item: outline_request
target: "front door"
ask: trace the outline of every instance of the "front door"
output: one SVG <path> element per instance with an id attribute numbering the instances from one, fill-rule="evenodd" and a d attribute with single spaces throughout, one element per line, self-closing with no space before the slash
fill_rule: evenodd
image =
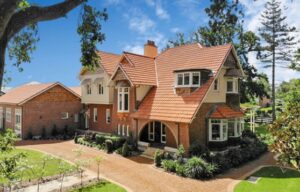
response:
<path id="1" fill-rule="evenodd" d="M 155 143 L 161 143 L 161 123 L 159 122 L 155 122 L 155 126 L 154 124 L 155 128 Z"/>

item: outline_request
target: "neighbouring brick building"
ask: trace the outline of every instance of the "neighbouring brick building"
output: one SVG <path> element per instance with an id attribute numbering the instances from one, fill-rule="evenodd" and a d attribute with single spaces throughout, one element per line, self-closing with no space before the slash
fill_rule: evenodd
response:
<path id="1" fill-rule="evenodd" d="M 144 55 L 125 52 L 120 55 L 99 51 L 101 61 L 97 70 L 92 72 L 84 70 L 80 72 L 80 77 L 82 89 L 82 101 L 85 106 L 84 114 L 86 128 L 101 132 L 113 133 L 121 136 L 135 138 L 140 148 L 157 147 L 172 151 L 181 144 L 187 149 L 194 143 L 200 143 L 204 146 L 217 149 L 226 148 L 240 138 L 243 127 L 243 113 L 240 108 L 240 81 L 244 77 L 244 73 L 236 55 L 234 48 L 231 44 L 219 46 L 205 47 L 197 43 L 168 49 L 159 54 L 154 41 L 148 41 L 144 47 Z"/>
<path id="2" fill-rule="evenodd" d="M 7 128 L 12 128 L 23 139 L 28 137 L 29 131 L 34 135 L 42 135 L 42 129 L 45 128 L 47 135 L 50 135 L 54 126 L 56 126 L 58 132 L 63 131 L 66 125 L 69 128 L 78 128 L 79 124 L 79 114 L 82 106 L 81 102 L 80 95 L 71 89 L 66 87 L 60 83 L 56 82 L 57 83 L 39 84 L 27 84 L 13 89 L 4 95 L 0 97 L 0 129 Z"/>

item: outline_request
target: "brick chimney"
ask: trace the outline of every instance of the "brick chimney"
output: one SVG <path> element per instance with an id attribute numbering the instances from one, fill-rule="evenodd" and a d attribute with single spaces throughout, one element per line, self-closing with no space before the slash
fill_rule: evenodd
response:
<path id="1" fill-rule="evenodd" d="M 144 46 L 144 55 L 150 57 L 152 57 L 153 58 L 157 56 L 158 52 L 158 50 L 156 46 L 154 41 L 148 40 L 146 44 Z"/>

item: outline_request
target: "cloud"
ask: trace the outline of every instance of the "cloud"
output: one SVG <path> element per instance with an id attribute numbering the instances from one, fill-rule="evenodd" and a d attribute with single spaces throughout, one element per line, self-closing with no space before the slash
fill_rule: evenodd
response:
<path id="1" fill-rule="evenodd" d="M 124 2 L 122 1 L 124 0 L 105 0 L 104 3 L 104 5 L 108 6 L 113 5 L 118 5 Z"/>
<path id="2" fill-rule="evenodd" d="M 140 45 L 126 45 L 124 49 L 125 51 L 133 53 L 140 54 L 142 55 L 144 50 L 144 48 Z"/>
<path id="3" fill-rule="evenodd" d="M 132 14 L 128 15 L 127 13 L 125 16 L 129 21 L 129 28 L 134 31 L 139 32 L 137 33 L 143 34 L 150 30 L 156 25 L 154 21 L 150 19 L 147 15 L 143 14 L 140 10 L 136 9 L 133 9 L 132 12 Z"/>
<path id="4" fill-rule="evenodd" d="M 245 7 L 245 25 L 247 30 L 251 30 L 257 34 L 259 34 L 259 29 L 261 26 L 261 15 L 265 9 L 264 5 L 268 0 L 261 0 L 257 1 L 249 0 L 240 0 L 241 4 Z M 300 1 L 281 0 L 283 15 L 287 17 L 286 22 L 291 26 L 295 26 L 300 31 L 300 22 L 298 22 L 300 18 L 299 12 L 300 8 Z M 276 67 L 276 85 L 283 81 L 288 81 L 291 79 L 300 77 L 300 73 L 289 69 L 282 68 Z M 249 63 L 253 64 L 259 71 L 267 74 L 271 82 L 271 68 L 264 69 L 261 63 L 256 58 L 255 54 L 251 53 L 248 55 L 249 59 Z"/>
<path id="5" fill-rule="evenodd" d="M 155 12 L 158 17 L 163 20 L 167 20 L 170 19 L 170 15 L 168 14 L 167 10 L 163 8 L 162 3 L 162 1 L 160 0 L 145 0 L 146 3 L 150 6 L 155 8 Z"/>
<path id="6" fill-rule="evenodd" d="M 177 33 L 180 32 L 180 28 L 176 27 L 174 27 L 169 30 L 173 33 Z"/>
<path id="7" fill-rule="evenodd" d="M 206 19 L 207 21 L 206 16 L 204 16 L 205 13 L 203 8 L 200 6 L 204 5 L 198 0 L 175 0 L 176 3 L 180 9 L 181 14 L 186 17 L 190 20 L 194 22 L 195 22 L 199 23 L 203 21 L 203 19 L 204 17 L 206 22 Z"/>

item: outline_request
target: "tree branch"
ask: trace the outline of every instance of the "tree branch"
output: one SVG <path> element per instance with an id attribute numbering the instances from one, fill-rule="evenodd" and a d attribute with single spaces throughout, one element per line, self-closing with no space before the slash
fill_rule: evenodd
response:
<path id="1" fill-rule="evenodd" d="M 64 16 L 70 11 L 75 8 L 79 5 L 86 1 L 87 0 L 65 0 L 64 2 L 58 3 L 54 5 L 48 6 L 46 7 L 32 6 L 28 8 L 23 11 L 20 11 L 14 14 L 10 20 L 8 24 L 6 29 L 8 40 L 10 39 L 23 28 L 29 24 L 38 22 L 56 19 Z"/>
<path id="2" fill-rule="evenodd" d="M 11 18 L 14 14 L 15 12 L 15 8 L 16 10 L 19 3 L 22 0 L 0 0 L 0 37 L 2 36 L 5 30 L 7 25 Z"/>

